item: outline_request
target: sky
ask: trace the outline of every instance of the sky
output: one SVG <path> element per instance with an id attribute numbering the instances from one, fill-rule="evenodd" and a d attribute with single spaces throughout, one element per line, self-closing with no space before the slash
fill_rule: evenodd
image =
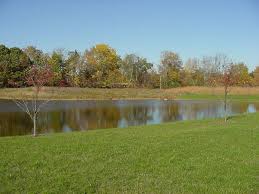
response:
<path id="1" fill-rule="evenodd" d="M 218 53 L 224 53 L 237 62 L 242 62 L 246 63 L 251 71 L 259 64 L 259 1 L 255 0 L 135 0 L 53 0 L 0 0 L 0 44 L 4 44 L 9 47 L 15 46 L 23 48 L 29 45 L 35 46 L 45 52 L 50 52 L 54 49 L 64 48 L 67 50 L 75 50 L 83 51 L 90 48 L 95 44 L 101 43 L 105 43 L 116 49 L 121 56 L 131 53 L 135 53 L 146 58 L 151 62 L 159 64 L 161 52 L 167 50 L 176 52 L 181 56 L 184 61 L 191 57 L 201 57 L 207 55 L 214 55 Z"/>

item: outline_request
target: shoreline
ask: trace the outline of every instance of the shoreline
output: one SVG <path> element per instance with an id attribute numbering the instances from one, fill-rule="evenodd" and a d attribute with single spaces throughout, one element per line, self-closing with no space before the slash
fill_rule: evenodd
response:
<path id="1" fill-rule="evenodd" d="M 197 95 L 195 94 L 191 96 L 185 95 L 184 95 L 174 98 L 169 98 L 149 97 L 145 97 L 139 98 L 141 97 L 135 98 L 55 98 L 51 99 L 47 98 L 38 98 L 38 101 L 50 100 L 51 101 L 118 101 L 123 100 L 128 101 L 147 100 L 152 100 L 171 101 L 192 101 L 190 100 L 197 101 L 203 101 L 201 100 L 208 101 L 222 101 L 224 96 L 215 95 L 215 96 L 212 95 L 207 97 L 203 97 L 203 95 Z M 259 94 L 258 96 L 252 95 L 230 95 L 228 100 L 233 101 L 240 101 L 253 102 L 257 102 L 259 101 Z M 12 98 L 4 97 L 0 97 L 0 100 L 4 100 L 11 101 L 14 99 Z M 34 99 L 32 98 L 16 98 L 16 100 L 27 100 L 29 101 Z M 258 98 L 258 99 L 254 99 L 254 98 Z M 253 99 L 248 99 L 251 98 Z"/>
<path id="2" fill-rule="evenodd" d="M 39 100 L 51 99 L 51 101 L 60 100 L 155 100 L 218 100 L 223 98 L 224 93 L 222 87 L 217 87 L 213 88 L 207 87 L 185 87 L 166 89 L 159 89 L 137 88 L 114 88 L 110 89 L 94 88 L 76 88 L 68 87 L 58 88 L 48 87 L 44 87 L 42 91 L 39 95 Z M 255 101 L 259 101 L 259 87 L 246 87 L 248 88 L 240 87 L 233 87 L 229 95 L 228 96 L 230 100 Z M 25 100 L 32 100 L 31 96 L 33 95 L 32 88 L 4 88 L 0 89 L 0 100 L 11 100 L 15 97 L 19 97 L 16 99 Z"/>

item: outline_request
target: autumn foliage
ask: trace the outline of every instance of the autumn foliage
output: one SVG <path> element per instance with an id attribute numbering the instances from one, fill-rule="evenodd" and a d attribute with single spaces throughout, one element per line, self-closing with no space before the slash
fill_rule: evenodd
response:
<path id="1" fill-rule="evenodd" d="M 120 56 L 115 49 L 106 44 L 98 44 L 80 53 L 76 50 L 67 52 L 63 49 L 54 50 L 52 53 L 48 54 L 32 46 L 23 49 L 17 48 L 8 48 L 4 45 L 0 45 L 0 87 L 52 86 L 89 87 L 97 88 L 128 87 L 169 88 L 185 86 L 217 86 L 226 85 L 245 86 L 252 86 L 259 85 L 259 67 L 256 68 L 254 72 L 249 72 L 247 65 L 243 63 L 238 63 L 232 62 L 227 72 L 222 71 L 222 62 L 227 59 L 225 55 L 206 56 L 199 58 L 190 58 L 185 61 L 183 61 L 179 54 L 172 51 L 163 51 L 161 54 L 160 64 L 153 64 L 143 57 L 135 54 L 127 54 L 124 56 Z"/>
<path id="2" fill-rule="evenodd" d="M 39 90 L 44 86 L 48 85 L 53 77 L 53 73 L 50 66 L 48 65 L 40 66 L 32 65 L 32 66 L 29 70 L 26 77 L 26 82 L 29 86 L 33 86 L 34 87 L 38 89 L 36 90 Z"/>

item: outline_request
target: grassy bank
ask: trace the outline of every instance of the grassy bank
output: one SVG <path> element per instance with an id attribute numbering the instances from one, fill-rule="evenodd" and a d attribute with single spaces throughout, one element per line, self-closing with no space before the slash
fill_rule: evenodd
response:
<path id="1" fill-rule="evenodd" d="M 259 113 L 233 117 L 226 123 L 221 119 L 170 123 L 158 125 L 134 127 L 123 129 L 110 129 L 85 132 L 77 132 L 66 134 L 57 134 L 42 136 L 35 138 L 29 136 L 0 138 L 0 193 L 67 193 L 71 192 L 80 193 L 127 193 L 238 193 L 258 193 L 259 160 L 259 126 L 258 122 Z"/>
<path id="2" fill-rule="evenodd" d="M 224 91 L 223 93 L 223 88 L 217 87 L 212 88 L 206 87 L 181 87 L 183 88 L 163 89 L 151 89 L 141 88 L 137 89 L 135 88 L 113 89 L 82 88 L 44 88 L 43 92 L 40 94 L 40 98 L 44 99 L 48 98 L 57 99 L 71 100 L 76 99 L 96 99 L 94 100 L 108 99 L 166 99 L 223 99 Z M 245 88 L 243 87 L 233 87 L 230 93 L 231 99 L 238 100 L 242 100 L 259 101 L 259 87 L 250 88 L 252 87 Z M 13 97 L 20 98 L 29 98 L 33 95 L 32 88 L 26 88 L 18 89 L 8 88 L 6 89 L 0 89 L 0 99 L 9 99 Z"/>
<path id="3" fill-rule="evenodd" d="M 195 94 L 185 93 L 187 94 L 182 94 L 176 97 L 178 98 L 175 99 L 192 100 L 222 100 L 223 102 L 224 96 L 220 94 Z M 247 102 L 258 102 L 259 100 L 259 95 L 246 95 L 234 94 L 230 94 L 232 95 L 228 95 L 228 101 L 232 101 Z"/>

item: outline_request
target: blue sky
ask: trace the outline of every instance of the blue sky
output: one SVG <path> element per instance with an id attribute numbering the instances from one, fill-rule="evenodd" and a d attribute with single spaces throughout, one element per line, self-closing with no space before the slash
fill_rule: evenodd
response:
<path id="1" fill-rule="evenodd" d="M 251 70 L 257 65 L 259 65 L 259 1 L 255 0 L 178 0 L 93 0 L 78 1 L 41 0 L 0 0 L 0 43 L 4 44 L 10 47 L 16 46 L 21 47 L 25 47 L 28 45 L 33 45 L 47 52 L 60 48 L 83 51 L 98 43 L 106 43 L 115 48 L 121 56 L 127 53 L 136 53 L 146 58 L 153 63 L 159 63 L 160 53 L 164 50 L 171 50 L 179 53 L 184 60 L 190 57 L 201 57 L 204 55 L 212 55 L 218 53 L 225 53 L 236 61 L 242 61 L 246 63 Z"/>

